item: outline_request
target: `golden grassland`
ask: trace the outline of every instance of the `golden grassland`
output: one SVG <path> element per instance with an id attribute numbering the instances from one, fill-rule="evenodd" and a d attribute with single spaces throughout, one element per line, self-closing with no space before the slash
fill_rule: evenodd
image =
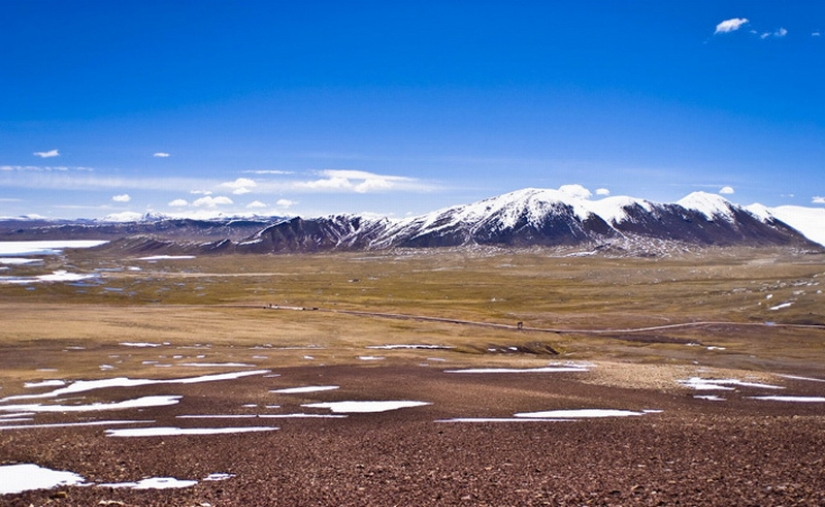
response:
<path id="1" fill-rule="evenodd" d="M 431 344 L 452 347 L 451 351 L 394 350 L 389 361 L 425 360 L 434 354 L 449 364 L 542 365 L 551 360 L 607 361 L 654 371 L 657 365 L 702 365 L 758 371 L 818 372 L 825 360 L 825 255 L 774 249 L 714 249 L 662 258 L 571 256 L 556 250 L 444 250 L 265 256 L 222 256 L 150 261 L 127 258 L 111 258 L 100 252 L 77 250 L 48 260 L 44 265 L 15 268 L 14 275 L 37 275 L 56 269 L 100 275 L 94 282 L 0 285 L 2 376 L 21 379 L 37 378 L 37 370 L 61 361 L 77 378 L 100 374 L 101 361 L 125 353 L 121 342 L 171 342 L 177 346 L 210 347 L 209 360 L 247 362 L 255 352 L 265 351 L 268 361 L 282 365 L 302 363 L 307 355 L 326 364 L 359 362 L 357 356 L 380 352 L 366 346 L 389 344 Z M 349 314 L 345 311 L 455 319 L 462 323 Z M 128 349 L 134 366 L 142 356 L 157 358 L 157 349 Z M 158 374 L 159 369 L 150 364 L 130 369 L 129 374 Z M 697 322 L 692 326 L 643 330 L 638 328 Z M 550 347 L 559 355 L 536 354 Z M 269 306 L 308 309 L 273 309 Z"/>

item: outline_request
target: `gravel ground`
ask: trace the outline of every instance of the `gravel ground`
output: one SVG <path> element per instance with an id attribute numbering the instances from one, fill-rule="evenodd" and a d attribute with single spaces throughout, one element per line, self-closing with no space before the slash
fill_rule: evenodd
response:
<path id="1" fill-rule="evenodd" d="M 0 505 L 9 506 L 228 506 L 565 505 L 825 505 L 825 403 L 794 403 L 754 400 L 750 396 L 778 393 L 748 386 L 715 393 L 699 393 L 676 386 L 660 389 L 587 382 L 589 373 L 515 374 L 449 374 L 432 367 L 386 365 L 366 367 L 343 366 L 282 369 L 277 377 L 254 376 L 230 381 L 101 389 L 73 403 L 107 402 L 159 394 L 184 396 L 178 405 L 119 411 L 35 415 L 35 422 L 78 422 L 97 419 L 152 419 L 152 426 L 204 427 L 233 426 L 279 426 L 277 431 L 241 434 L 120 438 L 105 436 L 106 427 L 0 430 L 0 465 L 27 463 L 78 473 L 91 483 L 127 482 L 153 476 L 200 480 L 194 487 L 156 490 L 115 489 L 101 486 L 63 487 L 0 496 Z M 431 404 L 379 413 L 350 414 L 347 418 L 277 419 L 180 419 L 178 415 L 277 414 L 302 413 L 329 414 L 329 409 L 308 409 L 301 404 L 345 400 L 417 400 Z M 509 418 L 518 412 L 584 408 L 662 411 L 633 416 L 551 422 L 438 422 L 455 417 Z M 824 396 L 825 383 L 775 378 L 784 395 Z M 269 390 L 304 385 L 339 385 L 340 389 L 304 394 L 273 394 Z M 727 401 L 717 402 L 693 398 L 695 394 L 719 394 Z M 202 481 L 212 473 L 234 474 L 224 481 Z"/>

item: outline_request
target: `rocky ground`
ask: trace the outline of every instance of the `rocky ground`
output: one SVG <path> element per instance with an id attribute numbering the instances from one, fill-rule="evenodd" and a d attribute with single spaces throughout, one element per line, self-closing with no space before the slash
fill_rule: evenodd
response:
<path id="1" fill-rule="evenodd" d="M 88 483 L 119 483 L 155 476 L 199 480 L 196 485 L 179 489 L 141 490 L 87 485 L 38 490 L 0 496 L 0 504 L 7 506 L 253 506 L 536 505 L 825 505 L 825 403 L 799 403 L 757 400 L 749 397 L 778 394 L 780 390 L 740 385 L 728 391 L 697 392 L 671 381 L 686 374 L 683 366 L 669 380 L 661 367 L 649 369 L 664 379 L 658 382 L 607 382 L 609 369 L 621 370 L 621 365 L 598 365 L 586 372 L 486 374 L 448 374 L 433 361 L 424 366 L 387 362 L 378 366 L 310 366 L 279 369 L 276 376 L 257 375 L 229 381 L 100 389 L 63 403 L 107 402 L 159 394 L 184 396 L 177 405 L 118 411 L 36 414 L 35 423 L 78 422 L 100 419 L 154 420 L 126 427 L 160 426 L 197 427 L 279 426 L 277 431 L 240 434 L 122 438 L 106 436 L 107 426 L 0 430 L 0 464 L 29 463 L 82 475 Z M 416 400 L 431 404 L 379 413 L 350 414 L 344 418 L 221 418 L 181 419 L 178 415 L 329 414 L 330 410 L 302 407 L 306 403 L 346 400 Z M 630 410 L 642 415 L 549 422 L 442 422 L 454 418 L 509 418 L 520 412 L 585 408 Z M 782 395 L 825 396 L 825 382 L 765 375 L 756 380 L 780 386 Z M 338 385 L 340 389 L 302 394 L 275 394 L 272 389 L 307 385 Z M 201 480 L 213 473 L 233 474 L 221 482 Z M 726 401 L 697 400 L 696 395 L 717 394 Z M 704 370 L 695 374 L 719 379 L 719 372 Z M 645 375 L 644 367 L 634 366 L 637 375 Z"/>

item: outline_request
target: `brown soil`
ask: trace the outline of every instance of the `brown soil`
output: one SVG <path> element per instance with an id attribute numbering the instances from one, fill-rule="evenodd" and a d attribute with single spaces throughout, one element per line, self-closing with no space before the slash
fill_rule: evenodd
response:
<path id="1" fill-rule="evenodd" d="M 212 383 L 159 385 L 89 392 L 84 402 L 123 400 L 151 394 L 183 394 L 180 405 L 119 412 L 36 415 L 36 423 L 128 418 L 156 420 L 153 426 L 204 427 L 278 425 L 279 431 L 231 435 L 116 438 L 105 436 L 104 427 L 14 430 L 0 430 L 0 464 L 31 463 L 58 470 L 71 470 L 96 483 L 134 481 L 147 477 L 203 478 L 212 473 L 232 473 L 235 477 L 219 482 L 202 481 L 191 488 L 143 491 L 97 487 L 67 487 L 2 496 L 2 506 L 81 506 L 104 505 L 149 506 L 231 506 L 552 505 L 825 505 L 825 418 L 822 403 L 786 403 L 752 400 L 748 396 L 778 393 L 744 387 L 719 393 L 728 401 L 714 402 L 693 398 L 696 392 L 670 385 L 669 379 L 643 386 L 622 385 L 619 365 L 600 365 L 586 373 L 503 374 L 449 374 L 432 361 L 428 367 L 388 360 L 381 366 L 310 366 L 278 369 L 279 377 L 257 376 Z M 180 414 L 329 413 L 325 410 L 302 408 L 301 403 L 338 400 L 421 400 L 432 405 L 374 414 L 352 414 L 343 419 L 179 419 Z M 555 422 L 439 423 L 440 419 L 460 417 L 510 417 L 517 412 L 580 408 L 659 409 L 663 412 L 631 417 Z M 824 396 L 825 383 L 772 377 L 770 382 L 783 385 L 782 395 Z M 340 385 L 339 390 L 295 395 L 272 394 L 269 390 L 302 385 Z M 712 373 L 654 367 L 660 378 L 694 374 L 720 377 Z"/>

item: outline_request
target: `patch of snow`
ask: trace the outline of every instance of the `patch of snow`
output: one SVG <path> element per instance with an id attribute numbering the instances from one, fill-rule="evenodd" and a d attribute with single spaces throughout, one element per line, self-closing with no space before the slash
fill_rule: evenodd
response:
<path id="1" fill-rule="evenodd" d="M 0 277 L 0 283 L 11 284 L 24 284 L 46 282 L 74 282 L 93 278 L 97 278 L 98 275 L 94 274 L 86 274 L 70 273 L 65 270 L 57 270 L 49 274 L 30 277 Z"/>
<path id="2" fill-rule="evenodd" d="M 127 425 L 136 424 L 153 423 L 155 420 L 100 420 L 98 421 L 91 421 L 71 423 L 55 423 L 6 426 L 0 425 L 0 430 L 16 430 L 39 429 L 67 428 L 91 426 Z"/>
<path id="3" fill-rule="evenodd" d="M 206 481 L 221 481 L 230 479 L 236 476 L 235 474 L 227 473 L 211 473 L 206 477 L 201 480 Z"/>
<path id="4" fill-rule="evenodd" d="M 736 379 L 710 379 L 695 377 L 677 381 L 683 386 L 697 390 L 734 390 L 735 388 L 730 386 L 749 387 L 771 389 L 784 389 L 784 387 L 774 385 L 750 382 L 746 382 Z"/>
<path id="5" fill-rule="evenodd" d="M 46 380 L 38 382 L 28 382 L 24 383 L 24 387 L 27 388 L 52 387 L 58 387 L 63 386 L 67 383 L 65 381 L 56 379 Z"/>
<path id="6" fill-rule="evenodd" d="M 123 429 L 112 429 L 106 430 L 106 436 L 113 437 L 146 437 L 169 436 L 202 435 L 209 435 L 243 433 L 274 431 L 279 429 L 278 427 L 268 426 L 255 426 L 251 427 L 232 427 L 210 428 L 188 428 L 166 427 L 133 428 Z"/>
<path id="7" fill-rule="evenodd" d="M 12 405 L 0 405 L 0 411 L 27 411 L 39 413 L 56 413 L 116 410 L 165 406 L 177 404 L 182 397 L 177 395 L 154 395 L 118 402 L 105 403 L 99 402 L 83 405 L 44 405 L 34 404 Z"/>
<path id="8" fill-rule="evenodd" d="M 435 420 L 436 423 L 503 423 L 516 422 L 520 423 L 529 422 L 569 422 L 574 420 L 572 419 L 568 419 L 558 418 L 554 419 L 548 418 L 517 418 L 515 417 L 507 418 L 501 417 L 503 418 L 456 418 Z"/>
<path id="9" fill-rule="evenodd" d="M 806 377 L 792 375 L 782 374 L 777 374 L 777 376 L 790 379 L 801 380 L 817 382 L 825 382 L 825 379 L 822 379 Z"/>
<path id="10" fill-rule="evenodd" d="M 693 397 L 696 399 L 701 399 L 709 401 L 724 401 L 727 399 L 718 396 L 716 395 L 694 395 Z"/>
<path id="11" fill-rule="evenodd" d="M 817 397 L 795 396 L 780 396 L 773 395 L 769 396 L 755 396 L 749 397 L 750 399 L 772 401 L 791 402 L 814 403 L 825 403 L 825 397 Z"/>
<path id="12" fill-rule="evenodd" d="M 139 342 L 122 342 L 118 345 L 129 347 L 146 348 L 150 348 L 159 347 L 163 345 L 159 343 Z"/>
<path id="13" fill-rule="evenodd" d="M 105 240 L 50 240 L 48 241 L 0 241 L 0 256 L 39 255 L 53 255 L 58 254 L 63 250 L 69 248 L 92 248 L 109 242 Z"/>
<path id="14" fill-rule="evenodd" d="M 114 387 L 134 387 L 158 384 L 189 384 L 214 381 L 232 380 L 247 376 L 267 374 L 271 370 L 256 370 L 254 371 L 234 372 L 219 374 L 213 374 L 177 379 L 132 379 L 125 377 L 118 377 L 109 379 L 93 380 L 83 380 L 75 381 L 67 386 L 45 393 L 29 395 L 18 395 L 10 396 L 0 399 L 0 403 L 14 400 L 47 398 L 79 393 L 99 389 Z"/>
<path id="15" fill-rule="evenodd" d="M 195 480 L 183 480 L 167 477 L 156 477 L 152 478 L 148 478 L 135 482 L 111 483 L 105 483 L 97 484 L 98 487 L 119 488 L 128 488 L 137 490 L 158 489 L 173 489 L 190 487 L 195 485 L 199 482 Z"/>
<path id="16" fill-rule="evenodd" d="M 535 418 L 565 419 L 615 417 L 642 416 L 646 412 L 641 412 L 625 410 L 609 409 L 577 409 L 575 410 L 556 410 L 535 412 L 519 413 L 514 414 L 514 417 L 521 418 Z"/>
<path id="17" fill-rule="evenodd" d="M 0 264 L 5 265 L 21 265 L 41 263 L 44 261 L 41 259 L 34 259 L 11 257 L 6 258 L 0 257 Z"/>
<path id="18" fill-rule="evenodd" d="M 12 465 L 0 465 L 0 494 L 11 494 L 40 489 L 50 489 L 60 486 L 69 486 L 82 484 L 86 480 L 81 476 L 72 472 L 47 469 L 34 464 L 16 464 Z"/>
<path id="19" fill-rule="evenodd" d="M 295 394 L 317 392 L 339 389 L 339 386 L 330 385 L 328 386 L 310 386 L 287 388 L 272 390 L 269 391 L 273 393 L 284 394 Z"/>
<path id="20" fill-rule="evenodd" d="M 356 357 L 360 360 L 365 361 L 375 361 L 384 360 L 385 358 L 386 357 L 378 356 L 360 356 Z"/>
<path id="21" fill-rule="evenodd" d="M 782 309 L 787 308 L 793 305 L 793 302 L 786 302 L 769 308 L 769 310 L 775 311 L 778 310 Z"/>
<path id="22" fill-rule="evenodd" d="M 414 401 L 342 401 L 338 402 L 327 402 L 301 405 L 310 408 L 323 408 L 331 410 L 334 413 L 374 413 L 421 406 L 430 405 L 428 402 Z"/>

